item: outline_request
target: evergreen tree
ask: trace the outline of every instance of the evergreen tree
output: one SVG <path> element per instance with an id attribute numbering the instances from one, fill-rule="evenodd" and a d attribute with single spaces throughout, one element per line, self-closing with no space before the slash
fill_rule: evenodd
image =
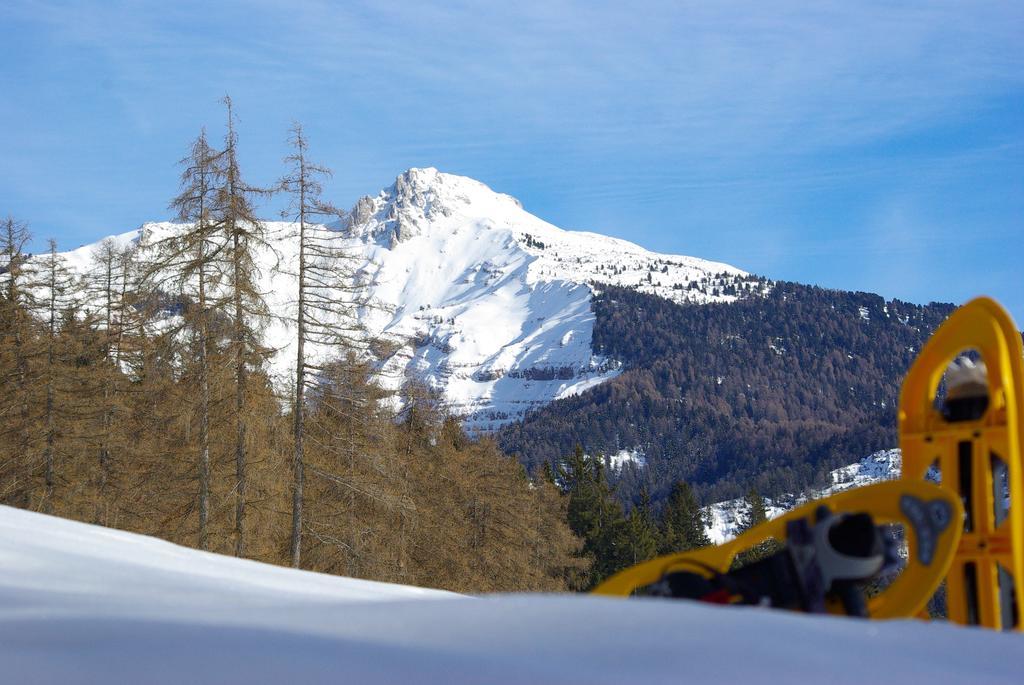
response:
<path id="1" fill-rule="evenodd" d="M 768 520 L 766 503 L 755 488 L 751 488 L 744 499 L 740 523 L 737 529 L 737 536 Z M 742 566 L 764 558 L 773 554 L 781 548 L 780 544 L 775 539 L 769 539 L 757 545 L 738 554 L 734 562 L 734 566 Z"/>
<path id="2" fill-rule="evenodd" d="M 658 529 L 651 512 L 650 494 L 645 486 L 641 490 L 641 502 L 631 510 L 626 520 L 626 534 L 625 543 L 630 564 L 634 565 L 652 558 L 657 554 L 659 547 L 659 540 Z"/>
<path id="3" fill-rule="evenodd" d="M 684 551 L 710 545 L 703 514 L 690 486 L 685 481 L 678 481 L 667 500 L 661 515 L 661 546 L 660 553 L 665 554 Z"/>
<path id="4" fill-rule="evenodd" d="M 554 468 L 550 462 L 546 461 L 542 463 L 541 477 L 544 482 L 554 485 L 558 483 L 557 482 Z"/>
<path id="5" fill-rule="evenodd" d="M 632 552 L 626 543 L 629 533 L 621 505 L 613 495 L 606 481 L 602 458 L 584 455 L 581 445 L 577 445 L 573 453 L 559 469 L 559 479 L 568 497 L 568 523 L 572 532 L 583 540 L 582 555 L 593 559 L 590 573 L 586 576 L 584 586 L 576 589 L 589 589 L 619 570 L 628 566 L 632 557 Z"/>
<path id="6" fill-rule="evenodd" d="M 741 521 L 738 527 L 738 534 L 741 534 L 767 520 L 767 511 L 765 502 L 756 489 L 752 487 L 744 498 L 743 509 Z"/>

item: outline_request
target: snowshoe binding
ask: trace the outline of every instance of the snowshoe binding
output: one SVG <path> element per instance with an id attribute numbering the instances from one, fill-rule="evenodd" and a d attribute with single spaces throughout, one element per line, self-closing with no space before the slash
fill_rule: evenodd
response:
<path id="1" fill-rule="evenodd" d="M 595 594 L 624 596 L 649 595 L 693 599 L 711 603 L 760 605 L 813 613 L 832 613 L 871 618 L 912 617 L 924 608 L 950 566 L 961 535 L 962 504 L 957 496 L 925 481 L 891 481 L 846 491 L 804 505 L 778 518 L 758 525 L 735 539 L 721 545 L 659 557 L 616 574 L 594 589 Z M 762 549 L 773 539 L 777 550 L 758 560 L 736 568 L 735 561 L 745 551 Z M 893 524 L 901 524 L 909 552 L 903 570 L 896 575 L 900 563 L 899 542 L 889 527 Z"/>

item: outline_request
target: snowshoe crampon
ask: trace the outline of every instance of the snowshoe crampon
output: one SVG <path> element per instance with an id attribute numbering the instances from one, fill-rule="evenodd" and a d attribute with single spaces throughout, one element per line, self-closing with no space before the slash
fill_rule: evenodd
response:
<path id="1" fill-rule="evenodd" d="M 672 596 L 716 603 L 762 605 L 815 613 L 833 613 L 876 618 L 912 617 L 922 610 L 937 588 L 951 564 L 961 537 L 963 510 L 959 497 L 924 480 L 885 482 L 846 491 L 804 505 L 776 519 L 758 525 L 730 542 L 717 546 L 663 556 L 622 571 L 601 583 L 594 594 L 623 596 L 640 595 Z M 893 524 L 901 524 L 908 555 L 901 571 L 895 575 L 901 561 Z M 763 557 L 733 569 L 737 556 L 755 551 Z M 773 539 L 775 547 L 765 552 Z"/>
<path id="2" fill-rule="evenodd" d="M 923 480 L 931 468 L 938 471 L 941 487 L 961 500 L 966 513 L 963 533 L 947 578 L 946 598 L 948 617 L 955 622 L 1007 630 L 1022 630 L 1021 613 L 1024 603 L 1024 477 L 1021 451 L 1024 440 L 1024 423 L 1020 403 L 1024 397 L 1024 366 L 1021 336 L 1008 313 L 990 298 L 977 298 L 954 312 L 923 348 L 904 381 L 900 398 L 899 425 L 903 481 Z M 936 400 L 945 373 L 945 395 Z"/>

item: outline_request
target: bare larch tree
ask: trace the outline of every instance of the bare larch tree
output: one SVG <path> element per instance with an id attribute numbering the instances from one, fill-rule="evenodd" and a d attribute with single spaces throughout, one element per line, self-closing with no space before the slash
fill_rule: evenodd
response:
<path id="1" fill-rule="evenodd" d="M 48 513 L 52 511 L 54 494 L 55 445 L 57 432 L 55 393 L 58 380 L 58 366 L 60 362 L 57 357 L 59 327 L 58 320 L 62 312 L 67 306 L 73 279 L 63 257 L 57 253 L 57 243 L 52 238 L 48 242 L 48 251 L 41 261 L 37 282 L 45 293 L 45 300 L 40 312 L 46 318 L 46 349 L 43 369 L 44 399 L 43 426 L 45 444 L 43 454 L 45 492 L 43 510 Z"/>
<path id="2" fill-rule="evenodd" d="M 10 458 L 0 461 L 0 501 L 27 507 L 32 473 L 30 453 L 30 407 L 28 387 L 31 371 L 30 367 L 31 311 L 34 301 L 32 283 L 32 267 L 25 249 L 31 238 L 27 225 L 8 215 L 0 224 L 0 283 L 3 293 L 0 299 L 0 341 L 3 353 L 0 357 L 0 372 L 5 389 L 13 387 L 13 392 L 0 392 L 0 418 L 4 429 L 0 434 L 0 439 L 13 447 Z"/>
<path id="3" fill-rule="evenodd" d="M 170 207 L 176 211 L 176 218 L 185 225 L 155 244 L 156 256 L 146 273 L 150 289 L 163 290 L 169 281 L 174 281 L 177 290 L 195 306 L 186 307 L 183 323 L 190 331 L 196 355 L 198 440 L 197 470 L 198 474 L 198 547 L 205 550 L 209 548 L 210 474 L 210 360 L 215 343 L 211 323 L 215 315 L 222 312 L 227 302 L 214 286 L 226 270 L 226 243 L 220 231 L 219 218 L 216 214 L 218 195 L 224 179 L 223 154 L 209 147 L 204 129 L 193 143 L 189 155 L 182 160 L 181 191 L 172 201 Z"/>
<path id="4" fill-rule="evenodd" d="M 303 491 L 305 478 L 306 390 L 310 384 L 315 384 L 326 359 L 339 356 L 358 347 L 362 339 L 359 335 L 358 308 L 365 305 L 355 279 L 355 258 L 343 246 L 343 233 L 324 226 L 317 220 L 326 217 L 342 218 L 343 212 L 321 199 L 323 189 L 321 179 L 329 177 L 331 170 L 308 159 L 308 142 L 300 124 L 294 123 L 289 141 L 294 151 L 284 159 L 290 171 L 281 181 L 281 188 L 290 195 L 290 203 L 283 216 L 296 224 L 294 238 L 299 251 L 294 265 L 284 267 L 297 279 L 298 299 L 290 323 L 295 325 L 296 354 L 293 419 L 293 494 L 290 548 L 291 563 L 295 568 L 300 566 L 303 525 Z M 311 357 L 307 344 L 316 352 Z"/>
<path id="5" fill-rule="evenodd" d="M 112 443 L 114 439 L 114 417 L 121 399 L 118 381 L 121 376 L 121 360 L 126 328 L 128 323 L 129 291 L 133 273 L 132 262 L 133 249 L 131 245 L 122 246 L 112 239 L 103 240 L 93 251 L 91 268 L 85 280 L 86 291 L 98 309 L 98 324 L 101 328 L 102 362 L 97 374 L 102 401 L 96 409 L 99 426 L 99 453 L 100 475 L 98 503 L 105 505 L 107 498 L 106 490 L 111 477 Z M 99 512 L 96 520 L 102 521 Z"/>
<path id="6" fill-rule="evenodd" d="M 237 137 L 232 101 L 227 95 L 223 100 L 227 115 L 227 129 L 221 164 L 224 179 L 217 189 L 214 212 L 219 230 L 226 239 L 225 249 L 227 298 L 231 301 L 232 352 L 235 370 L 235 452 L 236 474 L 235 497 L 235 555 L 243 557 L 245 553 L 246 465 L 248 420 L 246 409 L 247 378 L 249 367 L 261 365 L 270 352 L 261 344 L 261 330 L 269 317 L 269 310 L 259 284 L 260 272 L 257 256 L 260 251 L 273 252 L 266 239 L 266 228 L 255 212 L 255 198 L 272 192 L 246 184 L 242 179 L 237 156 Z"/>

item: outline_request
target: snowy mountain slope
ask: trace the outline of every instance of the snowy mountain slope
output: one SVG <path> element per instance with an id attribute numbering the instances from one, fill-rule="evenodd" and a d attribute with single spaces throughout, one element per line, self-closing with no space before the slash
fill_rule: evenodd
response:
<path id="1" fill-rule="evenodd" d="M 383 366 L 381 379 L 394 388 L 411 376 L 439 391 L 454 413 L 464 416 L 469 428 L 490 429 L 521 416 L 527 409 L 580 391 L 616 376 L 620 364 L 591 353 L 594 317 L 589 307 L 594 288 L 606 283 L 629 286 L 679 302 L 727 302 L 736 299 L 736 288 L 748 275 L 732 266 L 691 257 L 657 254 L 625 241 L 595 234 L 562 230 L 526 212 L 516 200 L 473 180 L 428 169 L 409 169 L 376 196 L 359 199 L 344 224 L 334 227 L 343 233 L 360 284 L 368 290 L 373 306 L 361 309 L 360 317 L 369 334 L 392 341 L 397 349 Z M 268 222 L 274 249 L 261 255 L 263 286 L 274 312 L 286 313 L 293 310 L 297 289 L 294 277 L 287 275 L 297 259 L 293 224 Z M 271 367 L 282 378 L 294 362 L 288 327 L 276 321 L 267 329 L 267 342 L 278 350 Z M 158 222 L 113 238 L 120 244 L 132 240 L 149 245 L 181 227 Z M 64 254 L 79 274 L 89 270 L 93 244 Z"/>
<path id="2" fill-rule="evenodd" d="M 631 601 L 575 595 L 513 595 L 471 599 L 445 593 L 302 572 L 198 552 L 143 537 L 0 506 L 0 654 L 4 682 L 47 683 L 145 682 L 150 683 L 300 682 L 305 683 L 571 683 L 790 682 L 1017 683 L 1024 646 L 1020 636 L 914 621 L 873 622 L 652 599 Z"/>
<path id="3" fill-rule="evenodd" d="M 830 475 L 830 484 L 824 488 L 805 493 L 774 498 L 765 498 L 766 510 L 769 518 L 774 518 L 808 501 L 822 498 L 841 491 L 899 477 L 901 466 L 901 451 L 897 448 L 879 451 L 857 462 L 832 471 Z M 745 509 L 744 499 L 740 498 L 712 504 L 704 508 L 709 520 L 708 534 L 713 543 L 718 544 L 736 537 Z"/>

